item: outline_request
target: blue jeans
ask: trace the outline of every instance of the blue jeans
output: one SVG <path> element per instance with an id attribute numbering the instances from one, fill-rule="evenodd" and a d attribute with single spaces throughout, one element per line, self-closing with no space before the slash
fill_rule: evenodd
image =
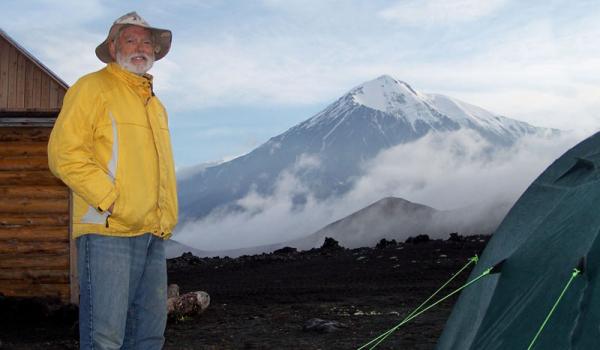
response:
<path id="1" fill-rule="evenodd" d="M 80 349 L 101 350 L 134 349 L 147 350 L 162 349 L 167 316 L 167 280 L 164 241 L 160 238 L 147 233 L 137 237 L 113 237 L 95 234 L 87 234 L 77 238 L 79 283 L 80 289 L 79 327 L 80 331 Z"/>

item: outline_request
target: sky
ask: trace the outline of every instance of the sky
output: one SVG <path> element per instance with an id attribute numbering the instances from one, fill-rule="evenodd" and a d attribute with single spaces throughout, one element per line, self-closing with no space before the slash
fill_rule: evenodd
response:
<path id="1" fill-rule="evenodd" d="M 171 29 L 174 36 L 171 52 L 152 68 L 156 92 L 168 109 L 177 169 L 202 163 L 232 159 L 249 151 L 300 122 L 314 115 L 355 86 L 385 74 L 406 82 L 418 91 L 448 95 L 500 114 L 539 126 L 573 130 L 585 136 L 595 132 L 600 125 L 600 44 L 600 1 L 438 0 L 329 0 L 203 0 L 142 1 L 62 0 L 3 0 L 0 27 L 66 82 L 71 85 L 82 75 L 103 67 L 93 50 L 106 36 L 112 21 L 133 9 L 154 26 Z"/>

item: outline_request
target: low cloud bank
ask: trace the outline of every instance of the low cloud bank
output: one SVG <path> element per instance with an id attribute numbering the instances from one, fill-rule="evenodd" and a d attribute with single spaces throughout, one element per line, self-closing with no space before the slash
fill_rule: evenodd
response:
<path id="1" fill-rule="evenodd" d="M 442 210 L 453 210 L 470 206 L 474 210 L 460 210 L 465 216 L 457 219 L 464 223 L 483 222 L 481 215 L 487 215 L 497 209 L 496 214 L 491 214 L 489 219 L 498 221 L 498 212 L 504 213 L 535 178 L 554 160 L 580 140 L 581 135 L 567 134 L 550 139 L 534 136 L 524 138 L 511 147 L 490 152 L 491 146 L 474 132 L 465 131 L 445 134 L 431 134 L 413 143 L 400 145 L 381 152 L 378 156 L 364 164 L 364 175 L 356 181 L 354 188 L 343 196 L 324 200 L 317 200 L 295 174 L 308 168 L 321 166 L 319 160 L 314 156 L 302 158 L 295 166 L 279 175 L 274 194 L 267 196 L 253 192 L 237 202 L 246 211 L 233 213 L 216 213 L 198 221 L 185 223 L 179 228 L 174 238 L 178 242 L 203 251 L 218 251 L 274 244 L 297 239 L 313 233 L 330 223 L 340 219 L 384 197 L 394 196 Z M 307 199 L 298 204 L 298 196 Z"/>

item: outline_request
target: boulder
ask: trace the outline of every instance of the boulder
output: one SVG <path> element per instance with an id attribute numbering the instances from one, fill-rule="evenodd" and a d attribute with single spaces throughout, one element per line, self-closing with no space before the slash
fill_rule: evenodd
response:
<path id="1" fill-rule="evenodd" d="M 343 328 L 347 328 L 347 326 L 341 322 L 330 320 L 326 320 L 317 318 L 313 318 L 305 322 L 303 327 L 303 331 L 312 331 L 320 333 L 329 333 L 337 331 Z"/>
<path id="2" fill-rule="evenodd" d="M 191 292 L 178 296 L 168 298 L 167 305 L 168 314 L 175 317 L 194 316 L 200 314 L 207 309 L 210 303 L 210 296 L 205 291 L 194 291 L 196 292 Z"/>

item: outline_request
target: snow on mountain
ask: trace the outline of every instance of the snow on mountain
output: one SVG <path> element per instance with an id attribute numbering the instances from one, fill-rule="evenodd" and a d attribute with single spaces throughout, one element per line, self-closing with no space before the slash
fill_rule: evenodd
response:
<path id="1" fill-rule="evenodd" d="M 376 79 L 364 83 L 353 89 L 346 95 L 304 124 L 305 128 L 313 128 L 330 117 L 338 120 L 340 125 L 345 120 L 339 116 L 345 116 L 362 107 L 384 115 L 393 117 L 408 124 L 418 135 L 425 131 L 442 132 L 464 128 L 475 130 L 491 142 L 507 145 L 512 144 L 515 140 L 524 135 L 539 133 L 552 133 L 548 129 L 536 128 L 526 123 L 498 115 L 481 108 L 456 99 L 439 94 L 427 94 L 416 91 L 408 83 L 394 79 L 386 74 Z M 373 121 L 378 122 L 376 117 Z"/>
<path id="2" fill-rule="evenodd" d="M 432 111 L 430 106 L 426 103 L 426 96 L 417 92 L 410 87 L 407 83 L 393 79 L 392 77 L 385 75 L 373 80 L 365 83 L 354 89 L 350 93 L 354 103 L 377 110 L 404 118 L 414 125 L 417 120 L 429 122 L 436 122 L 438 119 Z"/>

